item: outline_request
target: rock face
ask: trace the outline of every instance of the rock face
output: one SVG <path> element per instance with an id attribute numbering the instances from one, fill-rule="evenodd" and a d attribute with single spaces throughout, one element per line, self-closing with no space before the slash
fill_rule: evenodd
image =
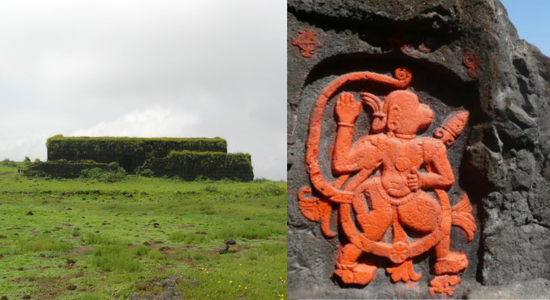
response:
<path id="1" fill-rule="evenodd" d="M 344 231 L 341 224 L 369 225 L 357 217 L 358 208 L 354 207 L 353 219 L 346 223 L 342 218 L 345 198 L 335 196 L 329 201 L 313 201 L 330 194 L 316 179 L 321 177 L 332 186 L 343 176 L 356 177 L 358 173 L 335 168 L 337 139 L 344 127 L 354 127 L 351 138 L 354 143 L 377 130 L 373 119 L 391 116 L 391 112 L 380 109 L 381 115 L 375 116 L 363 93 L 368 92 L 384 101 L 392 91 L 402 89 L 367 80 L 343 82 L 331 95 L 326 91 L 335 81 L 356 72 L 371 72 L 395 79 L 401 75 L 393 73 L 403 66 L 413 75 L 409 85 L 403 88 L 412 92 L 434 111 L 432 123 L 418 134 L 418 138 L 431 138 L 450 115 L 464 111 L 470 113 L 467 122 L 446 154 L 455 179 L 454 185 L 443 189 L 454 207 L 467 195 L 477 227 L 472 242 L 455 222 L 450 232 L 451 250 L 464 253 L 469 263 L 466 269 L 457 273 L 461 281 L 452 292 L 452 298 L 473 297 L 499 288 L 489 289 L 485 286 L 532 286 L 524 282 L 547 282 L 550 277 L 550 141 L 550 60 L 535 47 L 520 39 L 501 3 L 496 0 L 437 0 L 415 1 L 383 0 L 362 1 L 356 0 L 288 0 L 288 77 L 288 131 L 288 284 L 289 298 L 406 298 L 433 297 L 430 293 L 436 271 L 434 250 L 430 250 L 412 260 L 414 270 L 423 275 L 419 280 L 393 283 L 386 269 L 393 266 L 397 259 L 363 253 L 358 260 L 375 266 L 374 277 L 365 284 L 348 284 L 358 279 L 337 271 L 342 261 L 341 248 L 354 243 Z M 338 100 L 344 92 L 352 93 L 357 101 L 367 103 L 356 118 L 342 122 L 343 113 L 338 113 Z M 380 241 L 396 246 L 395 226 Z M 326 95 L 326 107 L 320 116 L 315 115 L 319 102 Z M 411 244 L 422 236 L 409 229 L 406 233 Z M 391 124 L 377 134 L 391 136 Z M 386 172 L 379 167 L 369 178 L 375 178 Z M 367 186 L 362 190 L 352 190 L 353 198 L 368 190 Z M 310 143 L 312 134 L 320 137 L 317 143 Z M 518 298 L 524 289 L 511 289 Z M 360 235 L 367 236 L 373 230 L 363 230 Z M 314 154 L 308 153 L 313 144 L 317 149 Z M 421 164 L 420 175 L 428 170 Z M 424 188 L 433 197 L 435 190 Z M 320 126 L 313 130 L 316 117 Z M 529 297 L 537 296 L 530 291 Z"/>

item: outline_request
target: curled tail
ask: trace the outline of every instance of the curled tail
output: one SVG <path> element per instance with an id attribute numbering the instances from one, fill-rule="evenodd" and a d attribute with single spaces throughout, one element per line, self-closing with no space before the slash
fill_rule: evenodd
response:
<path id="1" fill-rule="evenodd" d="M 477 228 L 474 218 L 472 214 L 472 207 L 469 200 L 468 196 L 465 194 L 463 194 L 460 199 L 459 203 L 458 203 L 452 207 L 452 215 L 451 213 L 452 221 L 452 225 L 459 227 L 465 232 L 467 236 L 467 240 L 470 241 L 474 238 L 475 232 Z"/>

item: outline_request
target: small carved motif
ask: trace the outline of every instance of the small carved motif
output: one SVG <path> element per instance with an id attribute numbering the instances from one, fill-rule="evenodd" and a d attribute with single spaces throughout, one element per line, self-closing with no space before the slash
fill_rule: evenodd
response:
<path id="1" fill-rule="evenodd" d="M 356 72 L 339 77 L 325 88 L 318 99 L 311 118 L 306 153 L 306 164 L 312 186 L 303 187 L 298 193 L 299 206 L 304 218 L 319 223 L 326 239 L 343 235 L 336 259 L 335 275 L 346 285 L 366 285 L 374 279 L 378 267 L 364 259 L 369 256 L 384 257 L 389 266 L 385 269 L 393 282 L 416 282 L 423 276 L 413 269 L 413 259 L 430 250 L 435 249 L 434 277 L 428 292 L 451 295 L 461 280 L 458 274 L 466 269 L 469 263 L 465 253 L 451 250 L 450 230 L 453 225 L 465 231 L 468 242 L 474 238 L 476 226 L 468 196 L 464 193 L 457 204 L 452 206 L 447 192 L 456 182 L 447 155 L 447 149 L 463 131 L 468 119 L 468 112 L 463 111 L 450 115 L 431 137 L 417 137 L 418 132 L 429 127 L 436 115 L 428 105 L 420 103 L 418 95 L 406 89 L 412 80 L 412 74 L 408 69 L 398 68 L 395 72 L 395 78 L 373 72 Z M 319 147 L 322 132 L 321 127 L 327 104 L 332 98 L 336 98 L 335 111 L 337 126 L 331 161 L 333 174 L 337 179 L 331 183 L 322 173 L 319 164 Z M 383 99 L 366 92 L 359 93 L 360 102 L 353 93 L 343 91 L 336 95 L 346 83 L 370 81 L 397 89 Z M 372 112 L 370 133 L 353 142 L 355 122 L 365 106 Z M 330 226 L 337 213 L 338 230 Z M 415 232 L 414 237 L 410 237 L 410 232 Z"/>
<path id="2" fill-rule="evenodd" d="M 313 53 L 319 45 L 315 32 L 309 28 L 307 29 L 298 31 L 298 37 L 294 39 L 292 44 L 300 48 L 302 56 L 305 58 L 310 58 L 313 54 Z"/>
<path id="3" fill-rule="evenodd" d="M 464 54 L 463 62 L 464 64 L 467 68 L 467 72 L 470 77 L 475 79 L 479 78 L 478 69 L 481 62 L 481 58 L 477 54 L 470 52 L 468 52 Z"/>

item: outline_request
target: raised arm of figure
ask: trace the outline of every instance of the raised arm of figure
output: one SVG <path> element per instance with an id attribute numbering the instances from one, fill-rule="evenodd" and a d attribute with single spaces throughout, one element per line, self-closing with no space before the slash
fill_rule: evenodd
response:
<path id="1" fill-rule="evenodd" d="M 355 122 L 362 108 L 362 104 L 356 101 L 354 97 L 351 93 L 342 93 L 339 97 L 336 104 L 335 111 L 338 122 L 337 133 L 334 149 L 332 163 L 332 171 L 337 175 L 352 173 L 364 168 L 374 169 L 376 162 L 372 164 L 372 160 L 377 161 L 378 148 L 372 142 L 372 136 L 365 136 L 358 141 L 352 146 Z"/>

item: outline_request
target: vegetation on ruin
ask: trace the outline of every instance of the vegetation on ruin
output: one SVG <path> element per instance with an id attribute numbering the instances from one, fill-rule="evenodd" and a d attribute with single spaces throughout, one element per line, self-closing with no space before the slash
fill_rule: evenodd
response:
<path id="1" fill-rule="evenodd" d="M 201 152 L 189 151 L 171 151 L 167 157 L 159 159 L 155 158 L 146 161 L 141 169 L 150 169 L 154 174 L 164 174 L 170 177 L 177 176 L 187 181 L 194 180 L 197 176 L 201 176 L 213 179 L 220 179 L 227 178 L 240 181 L 252 181 L 254 177 L 250 154 L 242 153 Z"/>
<path id="2" fill-rule="evenodd" d="M 34 299 L 125 299 L 134 292 L 145 294 L 162 292 L 162 287 L 153 287 L 152 283 L 179 274 L 185 279 L 179 280 L 176 288 L 184 292 L 184 299 L 286 299 L 286 183 L 261 179 L 246 183 L 227 180 L 213 181 L 200 177 L 195 181 L 183 181 L 178 178 L 152 178 L 141 176 L 127 176 L 124 181 L 105 183 L 93 177 L 85 179 L 54 179 L 26 177 L 17 173 L 17 167 L 22 167 L 24 163 L 17 162 L 13 164 L 6 160 L 0 163 L 0 275 L 0 297 L 5 296 L 9 299 L 20 299 L 29 294 Z M 238 244 L 230 246 L 228 254 L 219 254 L 218 250 L 226 238 L 233 238 Z M 116 169 L 113 164 L 109 171 Z"/>
<path id="3" fill-rule="evenodd" d="M 95 155 L 101 153 L 108 156 L 115 153 L 132 154 L 143 156 L 147 158 L 156 157 L 164 157 L 172 150 L 206 151 L 227 152 L 227 144 L 226 140 L 218 137 L 214 138 L 145 138 L 123 137 L 65 137 L 62 135 L 58 135 L 48 138 L 46 145 L 48 149 L 48 159 L 50 160 L 66 158 L 72 160 L 89 155 L 92 153 Z"/>

